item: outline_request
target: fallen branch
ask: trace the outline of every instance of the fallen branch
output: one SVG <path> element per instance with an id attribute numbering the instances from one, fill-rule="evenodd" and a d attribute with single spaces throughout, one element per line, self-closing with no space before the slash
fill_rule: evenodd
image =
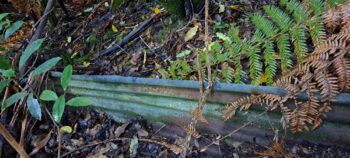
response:
<path id="1" fill-rule="evenodd" d="M 207 145 L 200 150 L 200 152 L 204 152 L 211 146 L 215 144 L 217 144 L 217 142 L 219 142 L 231 136 L 239 131 L 244 128 L 248 126 L 256 121 L 258 121 L 259 117 L 256 117 L 255 119 L 248 122 L 238 128 L 234 130 L 228 134 L 224 136 L 219 139 L 218 139 Z M 258 116 L 261 116 L 267 113 L 267 110 L 265 110 L 265 111 L 259 114 Z"/>
<path id="2" fill-rule="evenodd" d="M 111 54 L 111 53 L 116 51 L 120 49 L 123 49 L 123 46 L 127 44 L 130 41 L 135 38 L 139 37 L 139 34 L 148 28 L 153 23 L 158 22 L 163 15 L 167 15 L 165 14 L 158 14 L 160 15 L 153 16 L 140 24 L 140 25 L 133 30 L 123 38 L 123 39 L 113 46 L 102 51 L 100 55 L 103 56 L 105 56 Z"/>
<path id="3" fill-rule="evenodd" d="M 6 140 L 17 152 L 20 156 L 21 157 L 29 158 L 29 156 L 24 149 L 23 146 L 20 145 L 10 133 L 0 122 L 0 133 Z"/>
<path id="4" fill-rule="evenodd" d="M 29 42 L 27 46 L 29 45 L 40 37 L 48 20 L 48 16 L 51 11 L 52 11 L 55 4 L 56 0 L 49 0 L 46 6 L 43 16 L 40 20 L 40 22 L 34 33 L 34 34 Z M 20 75 L 20 77 L 23 77 L 25 73 L 26 68 L 28 63 L 28 60 L 24 65 L 19 71 Z"/>

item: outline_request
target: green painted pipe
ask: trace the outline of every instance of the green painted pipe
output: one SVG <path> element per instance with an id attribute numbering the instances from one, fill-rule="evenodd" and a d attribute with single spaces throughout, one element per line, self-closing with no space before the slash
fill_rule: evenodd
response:
<path id="1" fill-rule="evenodd" d="M 131 120 L 141 116 L 147 119 L 180 126 L 188 124 L 191 119 L 191 111 L 196 108 L 199 95 L 198 90 L 199 83 L 195 81 L 180 81 L 156 79 L 113 76 L 102 76 L 94 75 L 90 76 L 84 75 L 73 75 L 72 80 L 67 91 L 68 94 L 88 97 L 93 102 L 93 106 L 107 112 L 116 120 L 122 122 Z M 273 136 L 274 131 L 283 129 L 279 123 L 280 115 L 278 112 L 272 112 L 267 115 L 259 116 L 263 109 L 261 108 L 254 108 L 248 112 L 241 112 L 235 117 L 227 122 L 223 122 L 221 118 L 223 114 L 222 110 L 224 106 L 242 96 L 253 94 L 259 94 L 266 93 L 282 95 L 286 94 L 283 89 L 271 87 L 219 83 L 214 86 L 213 91 L 208 98 L 208 102 L 205 107 L 203 112 L 210 124 L 199 124 L 200 129 L 207 130 L 224 135 L 245 123 L 252 120 L 258 120 L 250 126 L 232 136 L 236 139 L 246 141 L 255 141 L 260 144 L 266 144 L 266 136 Z M 312 132 L 306 132 L 296 135 L 287 132 L 287 137 L 296 137 L 302 139 L 329 144 L 338 144 L 344 146 L 350 145 L 350 94 L 346 94 L 337 95 L 337 100 L 333 108 L 334 110 L 328 114 L 327 121 L 319 128 Z M 58 80 L 62 73 L 54 72 L 51 75 L 57 88 L 60 88 Z M 300 99 L 305 100 L 306 96 L 300 95 Z"/>

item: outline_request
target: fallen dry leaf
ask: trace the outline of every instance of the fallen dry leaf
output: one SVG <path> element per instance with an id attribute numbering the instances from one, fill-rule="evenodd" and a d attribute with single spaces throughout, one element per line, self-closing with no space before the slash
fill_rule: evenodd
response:
<path id="1" fill-rule="evenodd" d="M 129 124 L 130 123 L 124 123 L 124 124 L 118 127 L 114 132 L 114 134 L 115 138 L 119 138 L 121 134 L 123 134 L 124 133 L 126 128 Z"/>
<path id="2" fill-rule="evenodd" d="M 41 16 L 42 9 L 40 0 L 11 0 L 12 6 L 21 14 L 25 15 L 27 17 L 29 16 L 30 12 L 34 11 L 33 12 L 38 20 Z"/>
<path id="3" fill-rule="evenodd" d="M 45 138 L 39 137 L 43 139 L 39 140 L 36 140 L 34 143 L 35 147 L 29 155 L 31 156 L 35 154 L 46 145 L 49 140 L 50 140 L 51 136 L 51 131 L 44 137 Z"/>
<path id="4" fill-rule="evenodd" d="M 189 41 L 190 40 L 197 34 L 199 26 L 197 25 L 193 27 L 186 33 L 185 38 L 185 42 Z"/>

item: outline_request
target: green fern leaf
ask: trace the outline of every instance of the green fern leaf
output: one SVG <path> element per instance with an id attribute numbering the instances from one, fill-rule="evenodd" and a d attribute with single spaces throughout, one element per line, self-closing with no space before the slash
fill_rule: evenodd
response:
<path id="1" fill-rule="evenodd" d="M 266 13 L 276 24 L 282 31 L 285 31 L 291 28 L 292 22 L 288 14 L 287 14 L 277 7 L 275 6 L 264 6 L 264 9 Z"/>
<path id="2" fill-rule="evenodd" d="M 281 62 L 281 68 L 282 72 L 286 72 L 288 69 L 292 67 L 293 63 L 291 59 L 291 55 L 289 39 L 289 35 L 287 34 L 283 34 L 279 36 L 277 40 L 277 46 L 280 54 Z"/>
<path id="3" fill-rule="evenodd" d="M 241 44 L 233 44 L 232 47 L 231 45 L 229 50 L 228 48 L 229 53 L 232 57 L 233 61 L 232 61 L 234 65 L 234 82 L 237 83 L 244 83 L 240 80 L 246 75 L 245 73 L 242 69 L 241 60 L 241 51 L 242 49 Z"/>
<path id="4" fill-rule="evenodd" d="M 256 28 L 262 31 L 268 38 L 274 36 L 276 33 L 277 35 L 278 30 L 273 24 L 271 21 L 259 14 L 253 14 L 251 18 L 252 23 L 256 26 Z"/>
<path id="5" fill-rule="evenodd" d="M 314 16 L 319 16 L 325 12 L 325 10 L 323 0 L 308 0 L 308 6 L 312 11 Z"/>
<path id="6" fill-rule="evenodd" d="M 253 85 L 259 85 L 260 83 L 260 79 L 262 71 L 262 64 L 261 62 L 259 53 L 260 51 L 259 49 L 255 47 L 251 47 L 249 53 L 249 61 L 251 65 L 250 66 L 250 76 L 252 80 L 251 83 Z"/>
<path id="7" fill-rule="evenodd" d="M 221 69 L 222 76 L 222 80 L 220 80 L 227 83 L 231 83 L 232 82 L 234 77 L 234 73 L 235 73 L 233 68 L 228 65 L 227 63 L 223 63 L 222 66 L 222 71 Z"/>
<path id="8" fill-rule="evenodd" d="M 346 2 L 348 0 L 326 0 L 327 2 L 327 7 L 328 5 L 327 9 L 336 7 L 337 6 Z"/>
<path id="9" fill-rule="evenodd" d="M 307 50 L 307 43 L 305 34 L 305 30 L 306 30 L 304 26 L 296 26 L 292 28 L 289 33 L 290 33 L 291 38 L 294 46 L 294 53 L 295 53 L 297 57 L 297 61 L 300 62 L 305 58 Z"/>
<path id="10" fill-rule="evenodd" d="M 275 74 L 276 76 L 277 66 L 276 61 L 274 55 L 275 55 L 274 46 L 272 41 L 266 41 L 264 45 L 263 44 L 264 50 L 264 55 L 265 67 L 266 65 L 265 71 L 266 81 L 267 85 L 272 85 Z"/>
<path id="11" fill-rule="evenodd" d="M 247 53 L 249 60 L 250 66 L 249 75 L 251 79 L 251 84 L 254 85 L 259 85 L 260 83 L 260 79 L 262 71 L 262 66 L 260 54 L 261 51 L 260 51 L 259 47 L 261 43 L 260 42 L 263 38 L 261 31 L 257 30 L 256 31 L 253 36 L 253 39 L 254 43 L 248 41 L 243 43 L 243 50 Z"/>
<path id="12" fill-rule="evenodd" d="M 314 17 L 314 18 L 308 21 L 307 24 L 309 28 L 310 32 L 310 35 L 312 39 L 314 45 L 318 45 L 320 43 L 325 40 L 326 36 L 326 31 L 322 22 L 322 18 L 320 17 Z"/>
<path id="13" fill-rule="evenodd" d="M 287 1 L 289 0 L 280 0 L 280 4 L 285 6 L 287 11 L 291 14 L 292 14 L 293 18 L 295 19 L 297 23 L 302 23 L 308 20 L 309 18 L 308 13 L 306 9 L 299 1 L 293 0 Z"/>
<path id="14" fill-rule="evenodd" d="M 165 79 L 170 79 L 170 77 L 168 71 L 167 71 L 163 69 L 159 69 L 158 71 L 164 80 Z"/>
<path id="15" fill-rule="evenodd" d="M 230 38 L 231 42 L 236 43 L 241 43 L 241 40 L 239 36 L 239 29 L 237 27 L 233 26 L 232 26 L 229 31 L 228 34 L 228 35 Z"/>

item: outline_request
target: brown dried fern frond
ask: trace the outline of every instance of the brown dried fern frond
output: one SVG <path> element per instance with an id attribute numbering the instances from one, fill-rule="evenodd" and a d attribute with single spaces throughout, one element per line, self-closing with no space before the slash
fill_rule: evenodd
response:
<path id="1" fill-rule="evenodd" d="M 327 13 L 329 19 L 331 14 L 337 14 L 341 15 L 337 22 L 329 22 L 329 26 L 338 27 L 340 31 L 337 33 L 332 35 L 325 41 L 316 47 L 312 53 L 307 58 L 301 62 L 293 69 L 289 73 L 283 74 L 283 76 L 272 85 L 283 88 L 287 91 L 287 95 L 281 97 L 269 94 L 246 97 L 234 102 L 229 106 L 226 109 L 224 118 L 227 120 L 233 116 L 237 110 L 248 110 L 252 105 L 259 104 L 265 105 L 268 110 L 273 110 L 277 108 L 281 111 L 282 115 L 281 121 L 284 127 L 290 127 L 293 132 L 299 132 L 316 128 L 322 121 L 323 115 L 331 110 L 331 103 L 335 101 L 337 95 L 342 92 L 348 92 L 350 88 L 350 16 L 346 16 L 350 13 L 350 1 L 339 8 Z M 305 102 L 299 102 L 296 100 L 296 96 L 302 93 L 306 93 L 309 99 Z M 289 100 L 294 100 L 294 106 L 288 106 L 283 105 Z"/>
<path id="2" fill-rule="evenodd" d="M 347 1 L 347 2 L 340 6 L 336 8 L 328 10 L 324 16 L 324 20 L 325 24 L 328 29 L 334 30 L 338 27 L 341 27 L 347 24 L 350 19 L 350 0 Z"/>

